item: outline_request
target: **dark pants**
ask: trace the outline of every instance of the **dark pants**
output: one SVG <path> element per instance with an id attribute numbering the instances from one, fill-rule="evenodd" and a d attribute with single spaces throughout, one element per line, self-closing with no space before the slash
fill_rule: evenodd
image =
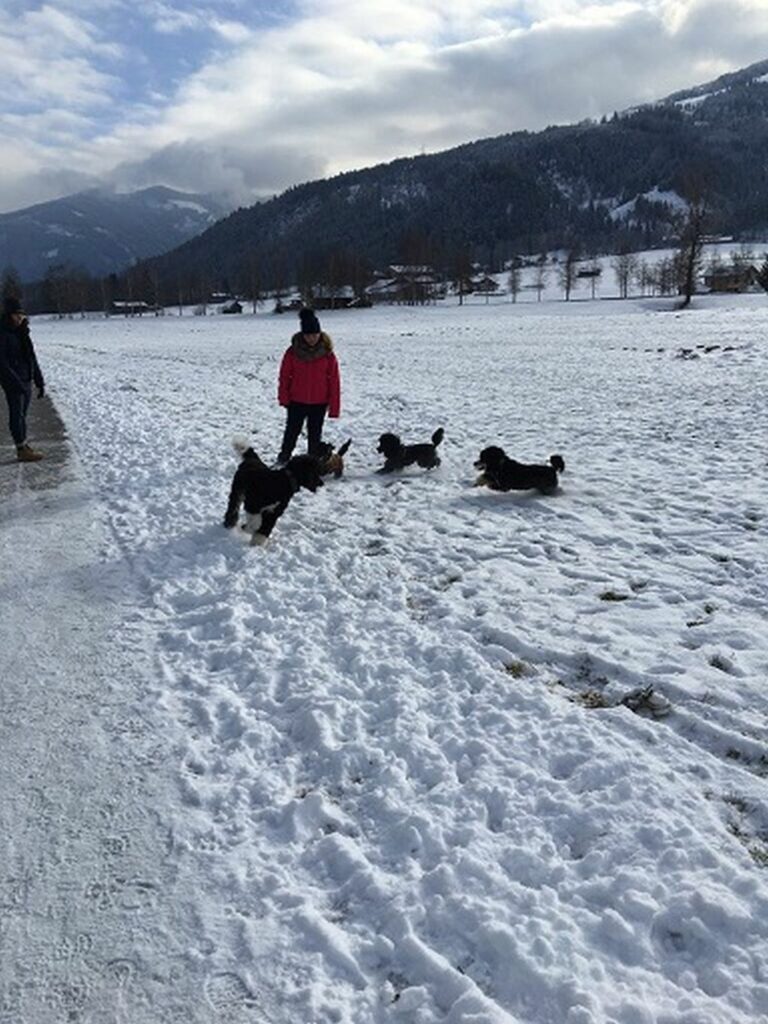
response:
<path id="1" fill-rule="evenodd" d="M 9 388 L 2 386 L 8 406 L 9 418 L 9 429 L 15 444 L 19 446 L 25 443 L 27 438 L 26 425 L 26 417 L 31 399 L 31 390 L 22 390 Z"/>
<path id="2" fill-rule="evenodd" d="M 309 454 L 313 454 L 322 439 L 322 429 L 327 408 L 327 404 L 310 404 L 291 402 L 287 408 L 287 417 L 285 430 L 279 457 L 281 461 L 286 461 L 290 458 L 297 441 L 303 425 L 306 419 L 308 443 L 307 448 Z"/>

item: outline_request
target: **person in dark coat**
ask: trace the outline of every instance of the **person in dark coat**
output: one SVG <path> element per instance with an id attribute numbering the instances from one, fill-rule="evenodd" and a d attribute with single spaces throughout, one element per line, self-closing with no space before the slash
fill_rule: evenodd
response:
<path id="1" fill-rule="evenodd" d="M 5 395 L 8 407 L 10 432 L 16 445 L 18 462 L 36 462 L 43 458 L 42 454 L 31 447 L 27 442 L 27 431 L 26 418 L 31 399 L 33 382 L 39 398 L 45 397 L 45 385 L 31 339 L 28 321 L 17 298 L 8 295 L 3 301 L 2 314 L 0 318 L 0 385 Z"/>
<path id="2" fill-rule="evenodd" d="M 315 455 L 322 439 L 322 432 L 326 411 L 331 419 L 340 416 L 340 377 L 338 364 L 330 337 L 322 330 L 314 310 L 305 308 L 300 311 L 300 331 L 293 335 L 291 342 L 282 359 L 279 374 L 278 403 L 287 410 L 286 424 L 281 448 L 277 462 L 284 464 L 290 458 L 304 423 L 307 422 L 308 454 Z"/>

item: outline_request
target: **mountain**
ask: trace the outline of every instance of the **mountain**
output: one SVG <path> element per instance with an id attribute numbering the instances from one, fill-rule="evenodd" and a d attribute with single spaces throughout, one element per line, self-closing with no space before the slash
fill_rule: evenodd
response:
<path id="1" fill-rule="evenodd" d="M 0 267 L 13 266 L 23 281 L 41 279 L 51 265 L 61 265 L 83 269 L 99 277 L 120 270 L 137 261 L 165 251 L 199 234 L 221 217 L 225 210 L 210 197 L 184 193 L 157 186 L 130 193 L 117 193 L 93 189 L 17 211 L 0 215 Z"/>
<path id="2" fill-rule="evenodd" d="M 655 103 L 595 121 L 485 139 L 439 153 L 409 158 L 294 187 L 270 201 L 235 212 L 180 247 L 151 262 L 152 273 L 177 290 L 181 280 L 249 289 L 255 283 L 271 286 L 347 273 L 347 281 L 361 264 L 380 266 L 393 262 L 433 262 L 446 268 L 469 255 L 492 268 L 511 255 L 576 244 L 587 251 L 612 251 L 622 246 L 645 247 L 669 240 L 692 179 L 701 182 L 709 199 L 711 229 L 745 235 L 768 227 L 768 60 Z"/>

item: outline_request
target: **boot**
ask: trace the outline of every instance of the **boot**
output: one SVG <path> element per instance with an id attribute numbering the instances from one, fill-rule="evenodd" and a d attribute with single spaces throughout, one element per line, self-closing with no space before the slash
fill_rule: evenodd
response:
<path id="1" fill-rule="evenodd" d="M 25 443 L 17 447 L 17 460 L 20 462 L 37 462 L 44 458 L 43 454 L 33 449 L 32 447 Z"/>

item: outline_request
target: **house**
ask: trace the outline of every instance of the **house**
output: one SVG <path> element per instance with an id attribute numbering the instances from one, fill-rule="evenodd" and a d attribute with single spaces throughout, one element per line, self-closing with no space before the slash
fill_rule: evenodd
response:
<path id="1" fill-rule="evenodd" d="M 139 316 L 151 313 L 156 316 L 161 315 L 165 312 L 163 307 L 140 300 L 134 300 L 128 301 L 116 300 L 111 302 L 107 310 L 107 315 Z"/>
<path id="2" fill-rule="evenodd" d="M 303 308 L 305 304 L 301 296 L 296 292 L 293 291 L 287 294 L 274 294 L 275 304 L 273 312 L 279 314 L 287 312 L 297 312 Z"/>
<path id="3" fill-rule="evenodd" d="M 432 267 L 425 265 L 391 265 L 384 271 L 377 274 L 377 280 L 366 289 L 366 296 L 372 303 L 383 302 L 391 302 L 401 304 L 422 304 L 434 301 L 443 295 L 444 291 L 439 276 Z"/>
<path id="4" fill-rule="evenodd" d="M 235 299 L 226 303 L 220 307 L 220 313 L 225 314 L 241 314 L 243 311 L 243 305 L 237 300 Z"/>
<path id="5" fill-rule="evenodd" d="M 481 274 L 470 278 L 471 290 L 477 293 L 486 294 L 491 294 L 499 291 L 499 285 L 497 280 L 489 275 L 485 274 Z"/>
<path id="6" fill-rule="evenodd" d="M 342 285 L 335 287 L 321 285 L 313 288 L 307 298 L 307 305 L 316 310 L 324 310 L 349 308 L 355 300 L 355 292 L 351 285 Z"/>
<path id="7" fill-rule="evenodd" d="M 752 265 L 716 268 L 704 274 L 703 278 L 706 289 L 712 293 L 740 293 L 759 289 L 758 270 Z"/>

